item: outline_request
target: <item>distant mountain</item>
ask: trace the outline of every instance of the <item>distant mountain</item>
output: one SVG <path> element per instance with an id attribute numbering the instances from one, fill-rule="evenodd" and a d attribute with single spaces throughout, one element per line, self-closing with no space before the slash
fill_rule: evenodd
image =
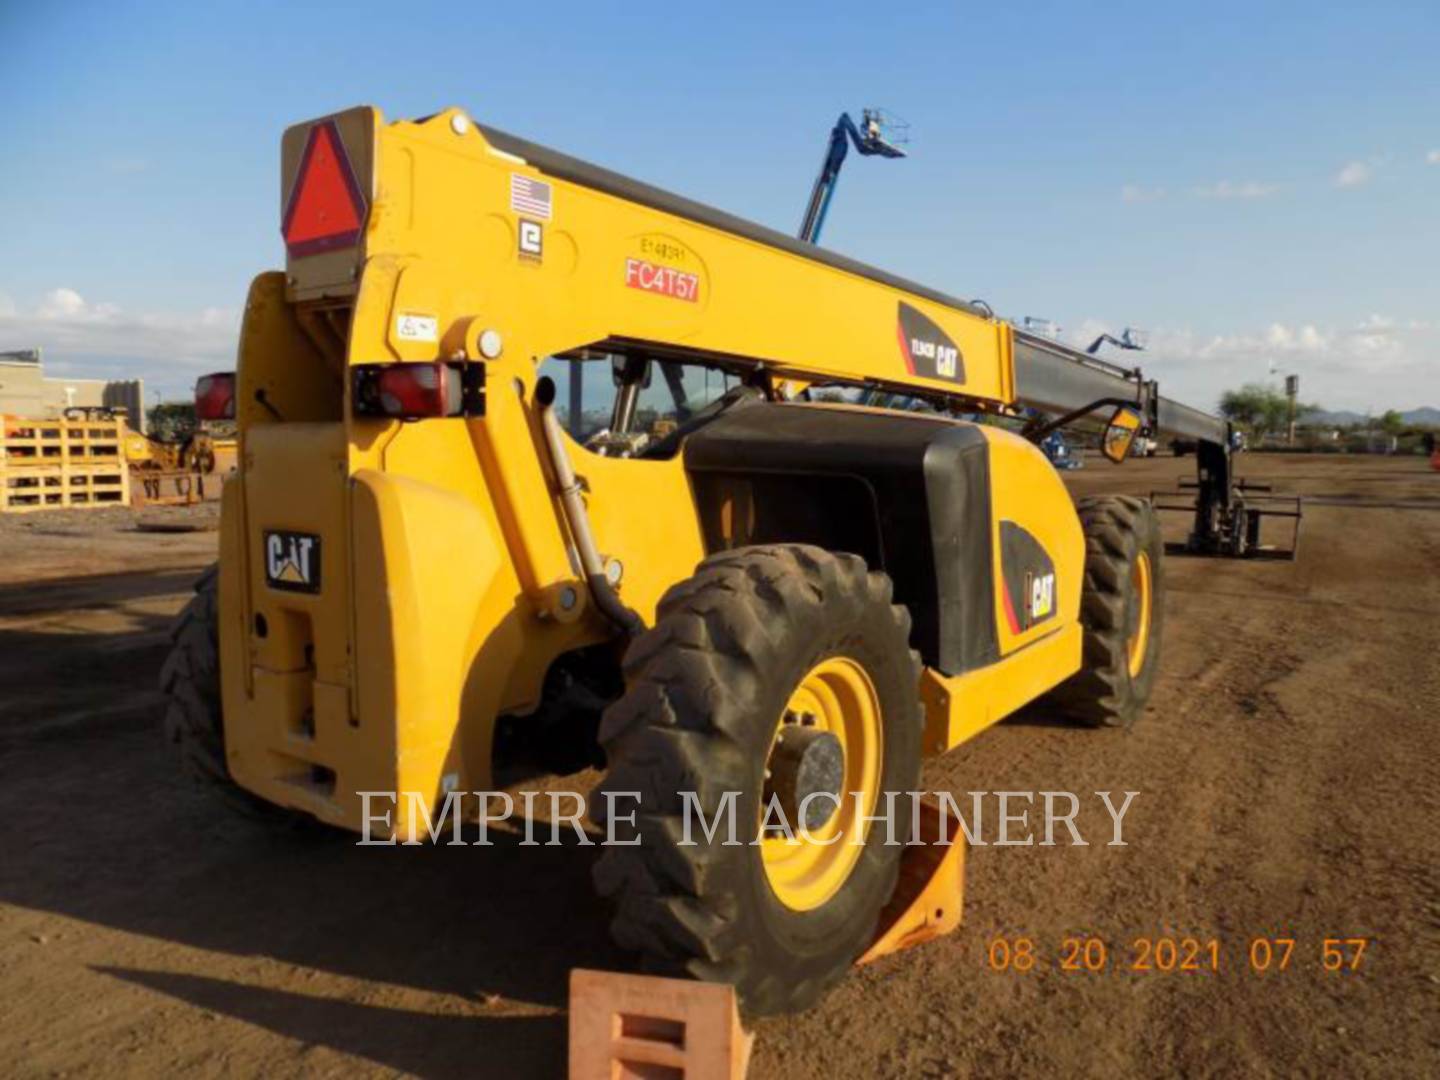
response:
<path id="1" fill-rule="evenodd" d="M 1299 423 L 1308 426 L 1331 426 L 1340 427 L 1364 423 L 1367 419 L 1367 415 L 1348 410 L 1320 410 L 1303 414 Z M 1400 413 L 1401 417 L 1407 425 L 1430 426 L 1440 427 L 1440 409 L 1432 407 L 1422 407 Z"/>
<path id="2" fill-rule="evenodd" d="M 1300 423 L 1307 426 L 1330 426 L 1341 427 L 1364 422 L 1367 418 L 1362 414 L 1346 410 L 1333 411 L 1323 410 L 1318 410 L 1304 413 L 1299 418 Z"/>

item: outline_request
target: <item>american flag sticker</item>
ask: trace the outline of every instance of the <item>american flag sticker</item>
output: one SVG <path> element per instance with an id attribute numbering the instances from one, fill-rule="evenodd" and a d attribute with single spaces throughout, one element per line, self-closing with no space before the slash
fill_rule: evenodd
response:
<path id="1" fill-rule="evenodd" d="M 549 220 L 552 215 L 552 189 L 549 183 L 516 173 L 511 173 L 510 204 L 513 211 L 533 217 Z"/>

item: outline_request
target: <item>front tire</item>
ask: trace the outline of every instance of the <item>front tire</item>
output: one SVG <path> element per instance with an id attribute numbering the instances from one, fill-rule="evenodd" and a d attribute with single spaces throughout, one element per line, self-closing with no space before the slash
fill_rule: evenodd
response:
<path id="1" fill-rule="evenodd" d="M 882 822 L 865 825 L 849 793 L 827 820 L 794 846 L 777 834 L 758 835 L 762 810 L 780 783 L 784 755 L 818 738 L 841 746 L 836 786 L 859 792 L 870 817 L 887 812 L 885 793 L 913 791 L 920 780 L 922 715 L 918 699 L 919 658 L 909 647 L 910 615 L 892 602 L 892 583 L 858 557 L 801 545 L 738 548 L 702 562 L 694 577 L 676 586 L 661 601 L 656 626 L 636 641 L 625 658 L 627 694 L 606 712 L 600 734 L 611 768 L 594 805 L 603 822 L 606 794 L 616 799 L 612 827 L 627 819 L 635 801 L 618 799 L 619 792 L 640 793 L 633 831 L 639 846 L 608 846 L 596 868 L 597 887 L 616 904 L 612 932 L 620 946 L 641 952 L 648 969 L 734 984 L 746 1016 L 806 1009 L 845 973 L 873 939 L 879 914 L 894 890 L 902 845 L 909 837 L 909 802 L 894 797 L 894 832 Z M 721 809 L 729 798 L 737 827 L 732 845 Z M 686 792 L 692 792 L 690 843 L 686 843 Z M 721 821 L 709 840 L 704 822 Z"/>
<path id="2" fill-rule="evenodd" d="M 1163 541 L 1158 519 L 1149 501 L 1131 496 L 1103 496 L 1082 499 L 1077 506 L 1087 544 L 1080 617 L 1084 632 L 1082 669 L 1052 693 L 1051 703 L 1081 726 L 1131 728 L 1150 697 L 1159 662 L 1163 613 Z"/>

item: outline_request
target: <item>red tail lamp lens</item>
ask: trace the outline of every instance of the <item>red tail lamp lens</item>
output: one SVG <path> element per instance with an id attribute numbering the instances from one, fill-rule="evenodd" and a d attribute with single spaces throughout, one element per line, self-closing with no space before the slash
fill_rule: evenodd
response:
<path id="1" fill-rule="evenodd" d="M 358 415 L 406 419 L 455 416 L 463 412 L 462 378 L 460 369 L 444 362 L 427 362 L 361 366 L 355 369 L 355 409 Z"/>
<path id="2" fill-rule="evenodd" d="M 225 372 L 212 374 L 201 377 L 197 382 L 195 390 L 195 410 L 197 419 L 206 421 L 235 419 L 235 378 L 234 373 Z"/>

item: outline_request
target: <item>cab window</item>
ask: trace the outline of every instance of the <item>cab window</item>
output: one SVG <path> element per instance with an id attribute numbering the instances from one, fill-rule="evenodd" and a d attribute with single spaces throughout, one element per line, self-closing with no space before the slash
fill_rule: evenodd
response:
<path id="1" fill-rule="evenodd" d="M 538 372 L 556 382 L 556 414 L 561 424 L 573 439 L 595 452 L 615 456 L 641 456 L 692 417 L 741 383 L 737 375 L 714 366 L 586 350 L 580 353 L 546 358 Z"/>

